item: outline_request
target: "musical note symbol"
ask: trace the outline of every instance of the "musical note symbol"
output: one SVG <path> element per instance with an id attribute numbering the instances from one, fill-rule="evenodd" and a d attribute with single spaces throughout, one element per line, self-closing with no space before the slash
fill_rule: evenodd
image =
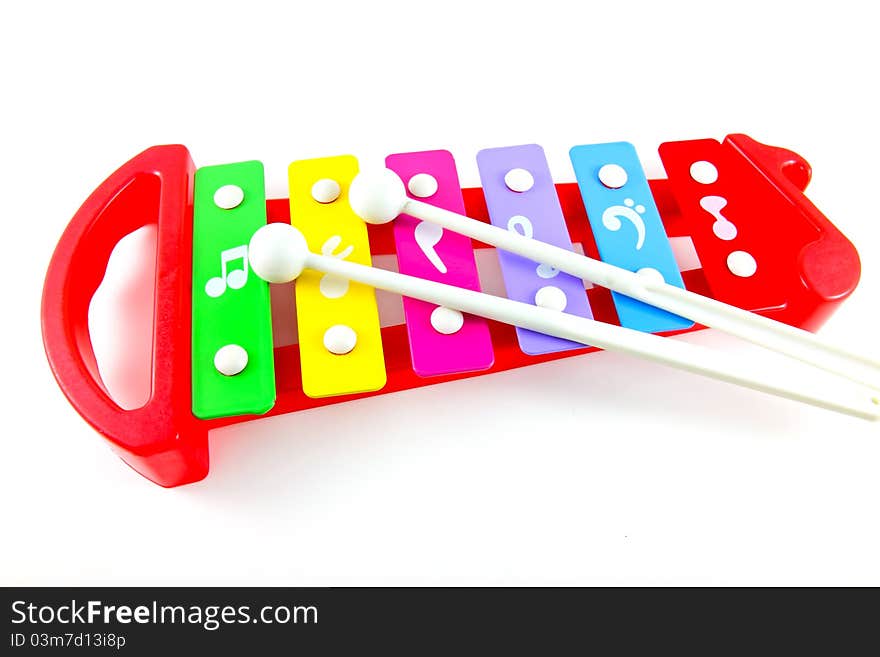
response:
<path id="1" fill-rule="evenodd" d="M 439 242 L 443 234 L 443 228 L 435 224 L 423 221 L 421 221 L 416 227 L 414 231 L 414 237 L 417 244 L 431 263 L 441 273 L 446 274 L 448 270 L 439 255 L 436 251 L 435 247 Z"/>
<path id="2" fill-rule="evenodd" d="M 539 277 L 543 279 L 550 279 L 556 277 L 561 271 L 552 266 L 544 264 L 540 264 L 536 269 L 536 272 Z"/>
<path id="3" fill-rule="evenodd" d="M 713 225 L 713 232 L 719 239 L 727 241 L 733 240 L 737 235 L 737 229 L 735 225 L 722 215 L 722 211 L 726 206 L 728 202 L 723 196 L 706 196 L 700 199 L 700 206 L 716 219 Z"/>
<path id="4" fill-rule="evenodd" d="M 225 250 L 220 253 L 221 269 L 220 276 L 210 278 L 205 285 L 205 292 L 209 297 L 216 298 L 224 294 L 227 288 L 235 290 L 240 289 L 246 284 L 248 276 L 247 244 Z M 242 268 L 227 272 L 228 264 L 237 260 L 242 260 Z"/>
<path id="5" fill-rule="evenodd" d="M 510 218 L 508 222 L 507 228 L 509 231 L 517 233 L 532 240 L 534 231 L 533 225 L 529 218 L 521 215 L 515 215 Z"/>
<path id="6" fill-rule="evenodd" d="M 611 231 L 617 231 L 621 229 L 622 225 L 621 216 L 633 224 L 637 233 L 636 250 L 640 250 L 644 244 L 646 233 L 645 223 L 641 216 L 646 210 L 643 205 L 636 205 L 632 199 L 628 198 L 624 200 L 624 205 L 615 205 L 608 208 L 603 212 L 602 219 L 603 226 Z"/>
<path id="7" fill-rule="evenodd" d="M 349 280 L 333 274 L 326 274 L 319 280 L 319 289 L 321 293 L 325 298 L 330 299 L 340 298 L 346 295 L 349 288 Z M 325 241 L 321 248 L 322 255 L 343 259 L 348 258 L 352 253 L 354 249 L 353 245 L 350 245 L 337 254 L 335 251 L 341 245 L 342 237 L 338 235 L 334 235 Z"/>
<path id="8" fill-rule="evenodd" d="M 335 235 L 327 239 L 321 248 L 322 255 L 335 257 L 341 259 L 345 259 L 349 257 L 353 251 L 354 248 L 351 244 L 342 251 L 336 254 L 335 251 L 340 245 L 342 241 L 342 237 L 339 235 Z"/>
<path id="9" fill-rule="evenodd" d="M 530 239 L 534 238 L 534 228 L 530 219 L 521 215 L 515 215 L 509 219 L 507 229 Z M 556 277 L 559 273 L 559 270 L 549 265 L 543 264 L 539 264 L 536 268 L 536 274 L 543 279 L 548 279 Z"/>

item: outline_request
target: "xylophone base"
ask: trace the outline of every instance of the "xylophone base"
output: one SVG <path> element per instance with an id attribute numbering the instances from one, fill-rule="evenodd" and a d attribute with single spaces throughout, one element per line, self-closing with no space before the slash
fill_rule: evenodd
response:
<path id="1" fill-rule="evenodd" d="M 240 416 L 201 421 L 191 412 L 191 305 L 193 185 L 195 167 L 185 146 L 172 145 L 151 147 L 122 166 L 94 191 L 70 222 L 53 255 L 44 286 L 41 313 L 44 343 L 50 365 L 62 391 L 78 411 L 133 469 L 161 486 L 173 487 L 205 478 L 209 469 L 208 432 L 213 428 L 249 421 L 263 416 Z M 797 252 L 796 270 L 772 280 L 772 303 L 758 303 L 732 285 L 719 284 L 718 268 L 709 271 L 716 285 L 710 285 L 705 269 L 682 272 L 686 288 L 808 330 L 816 331 L 857 285 L 860 269 L 857 251 L 802 194 L 811 176 L 808 163 L 793 152 L 759 144 L 743 135 L 731 135 L 722 144 L 709 140 L 664 143 L 660 151 L 670 176 L 677 156 L 682 162 L 702 159 L 701 152 L 712 149 L 744 168 L 742 185 L 750 200 L 779 204 L 783 198 L 788 217 L 773 216 L 773 224 L 757 231 L 755 247 L 774 252 L 787 229 L 807 226 L 810 242 L 791 246 L 786 253 Z M 101 379 L 89 337 L 88 312 L 91 299 L 102 280 L 112 250 L 123 237 L 148 224 L 158 225 L 153 342 L 152 392 L 144 407 L 125 411 L 114 402 Z M 406 326 L 391 326 L 382 329 L 388 383 L 381 391 L 315 400 L 304 395 L 300 385 L 298 346 L 294 345 L 275 348 L 276 404 L 266 415 L 275 415 L 521 367 L 590 352 L 592 348 L 529 357 L 520 350 L 513 327 L 489 321 L 495 356 L 494 366 L 485 371 L 421 378 L 412 371 Z M 680 211 L 679 204 L 687 191 L 681 175 L 675 179 L 652 180 L 650 185 L 669 237 L 692 238 L 705 268 L 714 247 L 705 237 L 706 227 Z M 588 256 L 599 257 L 576 183 L 556 185 L 573 243 L 581 243 Z M 610 292 L 596 287 L 587 291 L 595 317 L 601 321 L 618 324 Z M 391 225 L 369 227 L 370 248 L 376 256 L 395 253 Z M 489 222 L 481 188 L 463 190 L 467 215 Z M 290 221 L 289 204 L 285 198 L 267 201 L 269 221 Z M 793 226 L 779 226 L 783 219 Z"/>

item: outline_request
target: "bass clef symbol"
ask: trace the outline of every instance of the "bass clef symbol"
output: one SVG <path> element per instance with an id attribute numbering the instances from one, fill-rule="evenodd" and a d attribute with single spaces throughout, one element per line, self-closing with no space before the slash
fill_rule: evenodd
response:
<path id="1" fill-rule="evenodd" d="M 640 250 L 644 244 L 646 235 L 645 223 L 641 215 L 645 213 L 646 209 L 642 204 L 636 205 L 632 199 L 626 198 L 623 205 L 616 205 L 608 207 L 603 213 L 602 218 L 603 225 L 609 230 L 615 232 L 621 229 L 622 225 L 621 217 L 629 221 L 635 228 L 637 235 L 637 239 L 635 249 Z"/>

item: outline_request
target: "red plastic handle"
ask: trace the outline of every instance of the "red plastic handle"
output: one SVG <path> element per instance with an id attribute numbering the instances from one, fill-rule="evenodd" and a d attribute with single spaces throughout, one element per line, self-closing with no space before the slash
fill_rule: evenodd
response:
<path id="1" fill-rule="evenodd" d="M 180 145 L 151 147 L 122 166 L 94 191 L 70 222 L 53 254 L 45 281 L 41 309 L 44 346 L 55 377 L 65 395 L 84 419 L 103 435 L 126 463 L 157 484 L 169 487 L 200 480 L 208 474 L 207 425 L 193 416 L 190 407 L 191 334 L 190 293 L 192 234 L 192 205 L 194 165 L 187 149 Z M 141 409 L 123 410 L 109 396 L 99 374 L 88 331 L 88 310 L 93 295 L 102 281 L 111 252 L 120 239 L 139 228 L 152 223 L 158 224 L 153 339 L 152 385 L 151 397 Z"/>

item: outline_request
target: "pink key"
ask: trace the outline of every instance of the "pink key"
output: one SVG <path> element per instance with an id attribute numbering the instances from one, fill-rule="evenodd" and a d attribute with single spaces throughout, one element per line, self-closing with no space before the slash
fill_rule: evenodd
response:
<path id="1" fill-rule="evenodd" d="M 493 365 L 494 355 L 488 325 L 484 319 L 465 314 L 461 326 L 457 329 L 456 312 L 435 311 L 438 306 L 403 296 L 403 303 L 414 371 L 421 377 L 487 369 Z M 471 239 L 403 214 L 394 221 L 394 233 L 400 273 L 479 291 L 480 285 Z M 396 172 L 407 186 L 410 197 L 459 213 L 464 213 L 464 205 L 454 160 L 447 150 L 394 154 L 386 157 L 386 166 Z M 448 333 L 439 332 L 432 324 L 432 313 L 438 327 Z"/>

